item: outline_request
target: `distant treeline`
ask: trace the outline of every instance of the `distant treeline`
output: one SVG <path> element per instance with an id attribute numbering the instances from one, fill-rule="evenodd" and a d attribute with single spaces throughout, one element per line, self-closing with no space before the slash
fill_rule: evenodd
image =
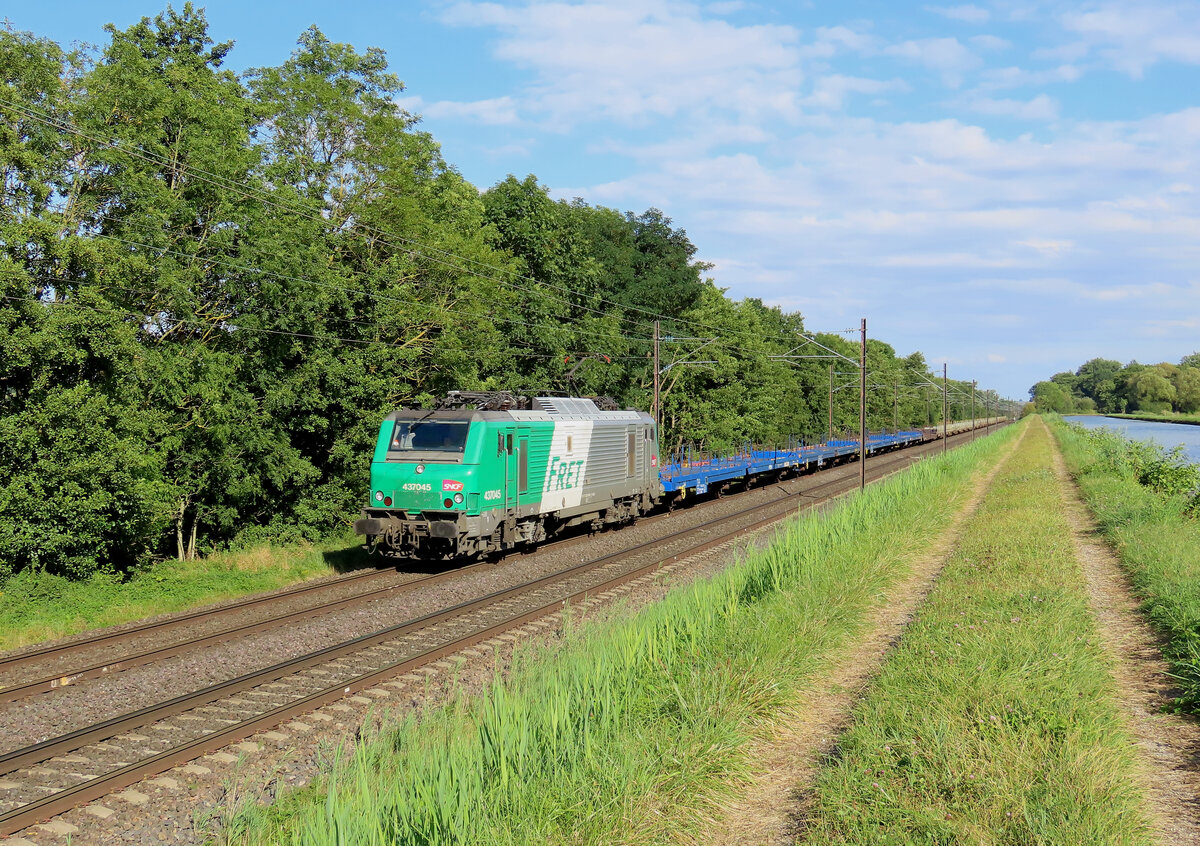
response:
<path id="1" fill-rule="evenodd" d="M 1164 362 L 1146 366 L 1133 360 L 1124 366 L 1119 361 L 1095 358 L 1082 365 L 1074 372 L 1065 371 L 1056 374 L 1049 380 L 1036 383 L 1030 390 L 1030 396 L 1039 411 L 1121 413 L 1138 411 L 1155 413 L 1174 412 L 1190 413 L 1200 411 L 1200 352 L 1183 357 L 1178 365 Z"/>
<path id="2" fill-rule="evenodd" d="M 825 435 L 829 360 L 774 358 L 802 346 L 803 318 L 751 299 L 733 301 L 707 277 L 685 232 L 655 208 L 638 214 L 549 198 L 534 176 L 508 178 L 482 194 L 443 159 L 438 145 L 394 100 L 403 87 L 378 48 L 360 52 L 309 28 L 286 63 L 237 74 L 223 67 L 233 43 L 214 43 L 203 12 L 188 4 L 121 30 L 109 25 L 105 46 L 71 51 L 31 34 L 0 30 L 0 153 L 4 195 L 0 229 L 0 580 L 27 569 L 80 576 L 229 545 L 320 536 L 345 525 L 364 500 L 370 451 L 381 417 L 403 404 L 426 404 L 452 388 L 613 394 L 623 405 L 649 408 L 653 320 L 662 319 L 664 450 L 693 442 L 714 450 Z M 939 418 L 922 354 L 899 357 L 888 344 L 870 341 L 870 426 L 915 425 Z M 856 375 L 835 375 L 835 427 L 857 420 Z M 854 334 L 830 334 L 819 342 L 856 360 Z M 970 414 L 960 392 L 951 416 Z"/>

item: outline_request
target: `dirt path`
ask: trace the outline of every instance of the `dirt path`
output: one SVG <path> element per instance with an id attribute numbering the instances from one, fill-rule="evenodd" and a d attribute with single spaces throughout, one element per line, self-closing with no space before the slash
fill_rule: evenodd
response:
<path id="1" fill-rule="evenodd" d="M 1086 580 L 1089 600 L 1098 623 L 1101 641 L 1108 655 L 1120 705 L 1130 734 L 1136 739 L 1143 791 L 1147 797 L 1147 809 L 1161 842 L 1170 846 L 1200 846 L 1200 725 L 1194 719 L 1163 713 L 1159 710 L 1175 696 L 1156 636 L 1138 610 L 1138 603 L 1113 551 L 1098 537 L 1096 528 L 1054 440 L 1054 470 L 1062 485 L 1066 518 L 1071 527 L 1078 558 Z"/>
<path id="2" fill-rule="evenodd" d="M 837 740 L 850 721 L 852 708 L 868 683 L 878 672 L 886 655 L 931 589 L 958 539 L 964 522 L 976 510 L 996 474 L 1026 435 L 1027 429 L 1010 445 L 990 471 L 975 480 L 969 499 L 952 518 L 935 547 L 913 564 L 910 576 L 892 588 L 869 618 L 863 634 L 830 659 L 828 669 L 805 695 L 792 705 L 783 729 L 751 752 L 759 773 L 745 789 L 740 800 L 728 805 L 723 819 L 718 821 L 706 842 L 719 846 L 759 846 L 791 843 L 792 821 L 802 815 L 809 799 L 804 792 L 810 787 L 824 757 L 832 751 Z"/>

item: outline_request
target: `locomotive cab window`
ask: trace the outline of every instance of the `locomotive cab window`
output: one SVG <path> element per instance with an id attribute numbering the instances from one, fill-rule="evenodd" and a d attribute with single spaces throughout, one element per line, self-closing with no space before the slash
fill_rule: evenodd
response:
<path id="1" fill-rule="evenodd" d="M 390 452 L 424 452 L 428 451 L 452 453 L 463 453 L 470 423 L 462 421 L 424 420 L 422 421 L 396 421 L 389 447 Z"/>

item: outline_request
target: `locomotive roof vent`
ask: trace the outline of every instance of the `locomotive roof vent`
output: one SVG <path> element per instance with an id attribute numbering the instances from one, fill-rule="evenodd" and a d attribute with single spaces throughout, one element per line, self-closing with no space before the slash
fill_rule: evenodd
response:
<path id="1" fill-rule="evenodd" d="M 588 416 L 597 414 L 600 410 L 593 400 L 585 398 L 559 397 L 538 397 L 533 400 L 534 409 L 548 414 L 562 416 L 573 415 Z"/>

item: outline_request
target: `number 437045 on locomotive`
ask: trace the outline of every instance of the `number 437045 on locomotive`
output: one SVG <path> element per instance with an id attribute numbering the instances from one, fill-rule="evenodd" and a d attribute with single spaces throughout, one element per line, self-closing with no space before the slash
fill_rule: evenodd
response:
<path id="1" fill-rule="evenodd" d="M 651 417 L 643 412 L 617 409 L 610 401 L 545 396 L 529 400 L 506 393 L 453 392 L 436 409 L 396 411 L 382 422 L 371 466 L 370 502 L 354 530 L 366 536 L 368 545 L 389 556 L 440 559 L 502 551 L 523 544 L 534 544 L 566 527 L 587 524 L 593 529 L 630 521 L 651 510 L 663 493 L 658 473 L 658 437 Z"/>

